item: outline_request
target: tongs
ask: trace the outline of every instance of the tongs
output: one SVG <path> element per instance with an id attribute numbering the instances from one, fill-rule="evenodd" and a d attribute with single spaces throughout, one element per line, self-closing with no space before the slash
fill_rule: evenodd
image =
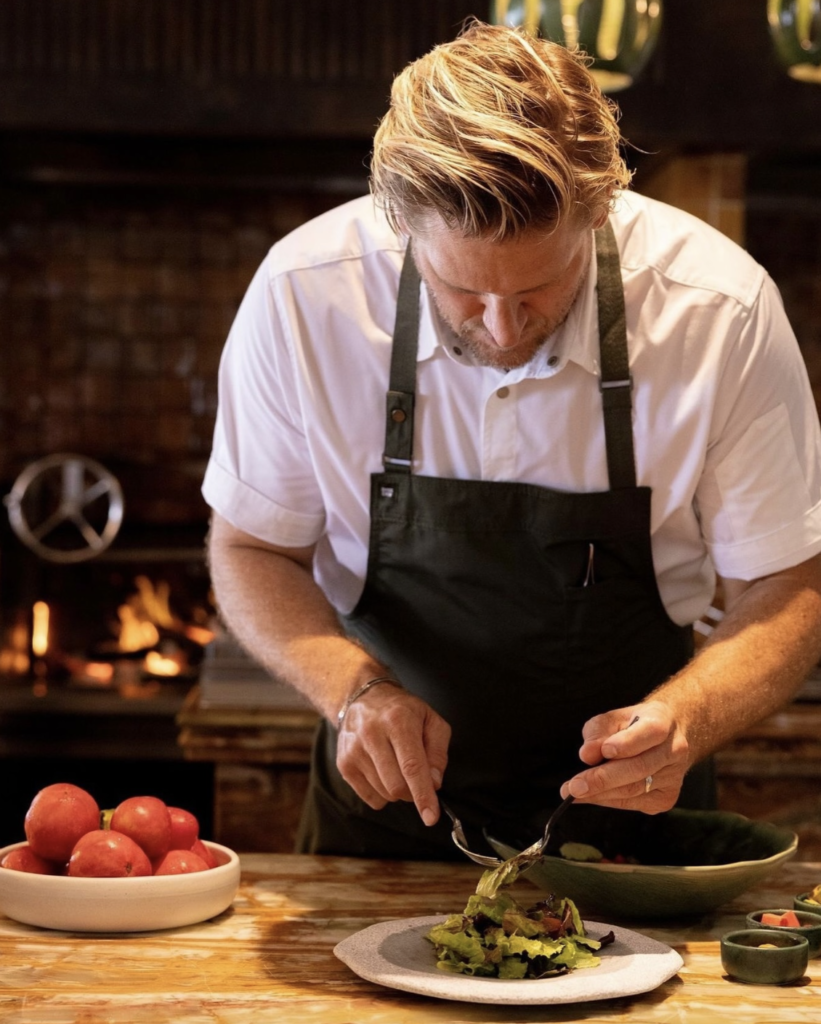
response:
<path id="1" fill-rule="evenodd" d="M 465 831 L 460 820 L 439 797 L 439 803 L 453 825 L 450 835 L 453 841 L 465 855 L 483 867 L 505 868 L 504 872 L 495 871 L 492 885 L 505 885 L 498 879 L 515 879 L 518 873 L 531 865 L 543 855 L 548 847 L 553 827 L 573 801 L 573 797 L 566 797 L 550 816 L 545 827 L 545 835 L 509 860 L 502 860 L 498 857 L 489 857 L 482 853 L 475 853 L 468 846 L 468 842 L 465 838 Z M 628 729 L 639 721 L 640 716 L 636 715 L 624 728 Z M 593 545 L 591 545 L 591 560 L 593 557 Z M 592 560 L 587 571 L 592 570 Z M 607 764 L 607 757 L 602 763 Z"/>
<path id="2" fill-rule="evenodd" d="M 469 849 L 461 823 L 452 811 L 442 802 L 442 807 L 450 818 L 453 826 L 451 834 L 455 845 L 473 861 L 483 866 L 493 869 L 484 873 L 475 889 L 478 896 L 485 898 L 494 898 L 502 887 L 512 884 L 521 872 L 530 867 L 542 857 L 547 846 L 554 824 L 575 798 L 571 795 L 564 799 L 549 818 L 542 837 L 524 850 L 507 860 L 476 853 Z"/>
<path id="3" fill-rule="evenodd" d="M 451 809 L 440 799 L 441 806 L 450 819 L 453 827 L 451 833 L 454 844 L 468 857 L 476 863 L 486 867 L 496 869 L 486 882 L 482 882 L 477 890 L 480 894 L 493 895 L 498 887 L 513 881 L 517 875 L 542 857 L 547 847 L 554 825 L 575 799 L 569 794 L 548 818 L 542 838 L 505 862 L 499 858 L 476 853 L 469 849 L 461 822 Z M 592 572 L 592 560 L 593 546 L 590 545 L 590 562 L 588 566 L 588 573 Z M 636 714 L 625 728 L 629 728 L 640 720 Z"/>
<path id="4" fill-rule="evenodd" d="M 451 809 L 440 799 L 441 806 L 450 819 L 453 827 L 451 833 L 454 844 L 468 857 L 476 863 L 489 868 L 498 868 L 506 865 L 518 873 L 539 859 L 546 849 L 555 823 L 574 800 L 571 794 L 558 806 L 547 821 L 543 836 L 511 859 L 504 861 L 499 858 L 474 852 L 469 849 L 461 822 Z"/>

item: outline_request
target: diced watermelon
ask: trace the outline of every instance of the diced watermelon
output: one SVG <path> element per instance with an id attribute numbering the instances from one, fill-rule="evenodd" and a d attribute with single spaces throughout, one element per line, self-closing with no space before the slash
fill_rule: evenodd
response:
<path id="1" fill-rule="evenodd" d="M 764 913 L 761 918 L 761 922 L 763 925 L 774 926 L 782 926 L 782 915 L 770 913 Z"/>
<path id="2" fill-rule="evenodd" d="M 787 911 L 782 914 L 766 913 L 762 914 L 761 921 L 762 925 L 788 927 L 801 927 L 801 923 L 794 911 Z"/>

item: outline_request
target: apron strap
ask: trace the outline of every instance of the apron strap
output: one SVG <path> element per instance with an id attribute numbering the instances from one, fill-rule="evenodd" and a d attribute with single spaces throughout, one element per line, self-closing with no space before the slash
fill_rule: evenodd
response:
<path id="1" fill-rule="evenodd" d="M 596 231 L 598 311 L 601 372 L 600 387 L 602 398 L 608 471 L 610 489 L 636 487 L 636 477 L 632 425 L 632 377 L 629 369 L 624 298 L 618 249 L 612 226 L 608 220 L 602 228 Z"/>
<path id="2" fill-rule="evenodd" d="M 389 389 L 387 395 L 385 451 L 382 458 L 386 469 L 410 474 L 414 431 L 414 402 L 416 382 L 417 344 L 419 327 L 420 277 L 408 243 L 400 278 L 391 359 Z"/>

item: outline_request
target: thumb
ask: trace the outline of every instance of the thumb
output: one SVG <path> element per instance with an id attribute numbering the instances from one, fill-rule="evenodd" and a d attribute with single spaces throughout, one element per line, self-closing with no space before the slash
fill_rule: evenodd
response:
<path id="1" fill-rule="evenodd" d="M 583 742 L 579 755 L 585 763 L 596 764 L 603 760 L 619 757 L 619 745 L 610 742 L 614 736 L 631 728 L 641 720 L 636 706 L 618 709 L 596 716 L 588 721 L 583 728 Z"/>

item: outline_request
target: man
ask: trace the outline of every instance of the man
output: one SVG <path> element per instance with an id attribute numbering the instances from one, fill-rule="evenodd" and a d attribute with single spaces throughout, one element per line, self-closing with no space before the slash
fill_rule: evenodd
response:
<path id="1" fill-rule="evenodd" d="M 316 852 L 423 858 L 457 856 L 439 808 L 439 791 L 469 827 L 539 829 L 560 798 L 654 814 L 681 802 L 710 806 L 709 754 L 791 697 L 821 652 L 821 438 L 803 364 L 773 283 L 742 250 L 688 215 L 630 193 L 614 114 L 577 55 L 514 30 L 476 24 L 407 68 L 394 83 L 391 107 L 375 136 L 373 193 L 308 223 L 274 246 L 247 292 L 222 358 L 220 414 L 203 492 L 214 511 L 209 553 L 217 599 L 230 627 L 257 658 L 308 696 L 325 717 L 317 739 L 300 849 Z M 691 627 L 713 598 L 716 572 L 722 576 L 727 615 L 694 659 Z"/>

